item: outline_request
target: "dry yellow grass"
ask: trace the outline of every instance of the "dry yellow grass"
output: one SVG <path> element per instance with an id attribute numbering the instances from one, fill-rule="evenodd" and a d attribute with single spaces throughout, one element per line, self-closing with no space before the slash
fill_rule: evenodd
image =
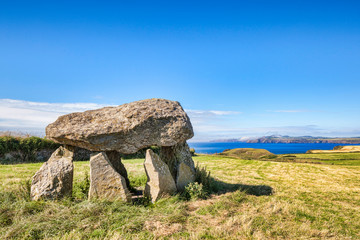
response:
<path id="1" fill-rule="evenodd" d="M 308 153 L 347 153 L 356 152 L 360 152 L 360 146 L 355 146 L 351 145 L 349 146 L 343 146 L 340 148 L 332 150 L 309 150 Z"/>
<path id="2" fill-rule="evenodd" d="M 243 160 L 227 157 L 202 155 L 194 158 L 200 165 L 205 166 L 218 181 L 219 186 L 222 186 L 223 193 L 214 195 L 205 200 L 185 201 L 175 197 L 162 200 L 151 206 L 133 206 L 116 203 L 93 203 L 85 201 L 68 205 L 61 202 L 45 202 L 46 209 L 14 220 L 13 224 L 3 227 L 0 231 L 0 236 L 20 238 L 31 236 L 30 232 L 38 229 L 40 238 L 69 239 L 86 239 L 90 238 L 103 239 L 360 239 L 360 166 L 346 166 Z M 20 179 L 29 178 L 40 165 L 24 164 L 16 166 L 10 165 L 0 166 L 1 191 L 9 190 L 8 186 L 16 186 Z M 130 176 L 140 176 L 144 174 L 141 160 L 124 161 Z M 76 179 L 80 179 L 88 168 L 88 162 L 75 162 Z M 75 221 L 65 228 L 61 225 L 67 221 Z M 269 196 L 267 189 L 273 189 L 273 194 Z M 19 174 L 11 173 L 15 170 Z M 45 229 L 58 229 L 53 231 Z"/>

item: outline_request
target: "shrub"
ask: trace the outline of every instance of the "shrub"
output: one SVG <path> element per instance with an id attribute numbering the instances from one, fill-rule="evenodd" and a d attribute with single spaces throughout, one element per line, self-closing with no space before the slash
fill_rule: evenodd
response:
<path id="1" fill-rule="evenodd" d="M 205 199 L 207 198 L 209 194 L 205 189 L 201 183 L 195 182 L 191 182 L 193 183 L 189 183 L 185 188 L 185 193 L 187 198 L 190 199 Z"/>
<path id="2" fill-rule="evenodd" d="M 278 157 L 277 155 L 264 155 L 266 156 L 261 156 L 260 159 L 274 159 Z"/>
<path id="3" fill-rule="evenodd" d="M 195 149 L 194 148 L 190 148 L 190 152 L 192 156 L 193 156 L 197 155 L 195 153 Z"/>
<path id="4" fill-rule="evenodd" d="M 196 173 L 195 176 L 195 182 L 196 182 L 203 185 L 202 186 L 208 191 L 211 192 L 212 188 L 212 179 L 210 176 L 210 172 L 206 170 L 206 167 L 202 167 L 202 168 L 197 164 L 195 168 Z"/>
<path id="5" fill-rule="evenodd" d="M 36 161 L 36 153 L 40 151 L 45 149 L 54 150 L 59 147 L 59 144 L 47 139 L 38 137 L 24 137 L 2 136 L 0 139 L 0 157 L 6 154 L 6 153 L 15 152 L 17 156 L 21 162 L 29 162 Z"/>

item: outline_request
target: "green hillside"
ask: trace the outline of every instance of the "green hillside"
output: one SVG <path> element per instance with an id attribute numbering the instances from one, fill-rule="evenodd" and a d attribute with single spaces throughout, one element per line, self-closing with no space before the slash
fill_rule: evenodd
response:
<path id="1" fill-rule="evenodd" d="M 247 160 L 252 159 L 269 158 L 273 158 L 277 156 L 267 150 L 263 149 L 245 148 L 237 148 L 235 149 L 224 150 L 220 155 L 226 156 L 235 157 Z"/>

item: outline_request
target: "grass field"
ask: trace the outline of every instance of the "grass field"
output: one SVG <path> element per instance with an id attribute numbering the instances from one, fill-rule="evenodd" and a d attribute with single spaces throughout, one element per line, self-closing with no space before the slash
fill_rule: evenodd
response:
<path id="1" fill-rule="evenodd" d="M 360 166 L 360 152 L 355 152 L 357 153 L 321 153 L 299 154 L 288 154 L 278 155 L 278 159 L 283 160 L 287 160 L 297 162 L 318 163 L 337 165 L 345 165 Z"/>
<path id="2" fill-rule="evenodd" d="M 41 164 L 0 165 L 0 239 L 160 239 L 309 239 L 360 239 L 360 166 L 352 165 L 338 165 L 244 160 L 219 156 L 202 155 L 194 157 L 194 161 L 207 168 L 218 182 L 223 191 L 205 200 L 195 200 L 187 201 L 179 196 L 161 200 L 154 204 L 127 204 L 120 202 L 89 202 L 79 192 L 78 187 L 89 168 L 89 162 L 75 162 L 74 194 L 78 194 L 76 198 L 57 201 L 47 201 L 33 202 L 29 201 L 27 192 L 28 186 L 25 182 L 38 170 Z M 124 161 L 133 184 L 142 183 L 145 177 L 142 165 L 143 159 Z M 339 156 L 329 159 L 325 155 L 308 154 L 295 157 L 301 158 L 312 156 L 315 160 L 339 164 Z M 341 161 L 354 161 L 354 156 L 345 154 Z"/>

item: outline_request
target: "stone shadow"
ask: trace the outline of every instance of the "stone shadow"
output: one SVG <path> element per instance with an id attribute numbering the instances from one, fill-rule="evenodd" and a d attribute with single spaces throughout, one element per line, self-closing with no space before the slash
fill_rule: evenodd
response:
<path id="1" fill-rule="evenodd" d="M 269 196 L 274 194 L 274 191 L 272 187 L 267 185 L 255 185 L 241 184 L 237 184 L 227 183 L 217 179 L 211 178 L 211 187 L 213 194 L 219 195 L 224 194 L 230 192 L 234 192 L 238 190 L 243 191 L 247 194 L 249 195 L 260 196 Z"/>

